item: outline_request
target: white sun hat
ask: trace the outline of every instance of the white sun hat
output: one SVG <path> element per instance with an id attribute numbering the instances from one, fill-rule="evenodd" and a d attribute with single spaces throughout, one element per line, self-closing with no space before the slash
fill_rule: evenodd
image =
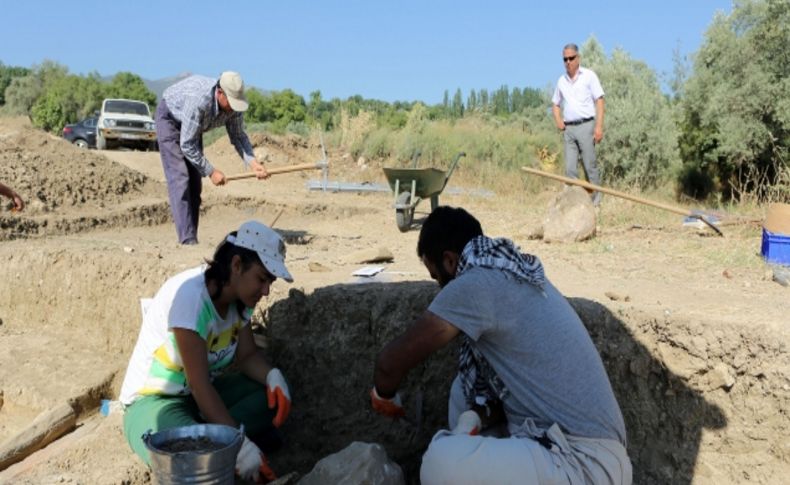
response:
<path id="1" fill-rule="evenodd" d="M 227 97 L 230 105 L 233 110 L 237 112 L 243 112 L 247 110 L 248 104 L 244 91 L 244 84 L 240 74 L 232 71 L 226 71 L 221 74 L 219 82 L 220 87 Z"/>
<path id="2" fill-rule="evenodd" d="M 264 266 L 271 274 L 288 282 L 293 282 L 293 278 L 287 269 L 284 263 L 286 252 L 286 246 L 280 235 L 275 231 L 269 227 L 255 220 L 243 223 L 238 230 L 235 238 L 229 236 L 228 241 L 237 246 L 252 250 L 256 252 Z"/>

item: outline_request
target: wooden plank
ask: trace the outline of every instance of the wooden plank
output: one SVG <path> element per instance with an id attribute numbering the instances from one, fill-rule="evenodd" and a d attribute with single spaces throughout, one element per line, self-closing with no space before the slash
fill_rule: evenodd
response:
<path id="1" fill-rule="evenodd" d="M 67 402 L 62 405 L 40 414 L 27 428 L 8 440 L 0 446 L 0 471 L 6 469 L 11 465 L 23 460 L 31 454 L 47 445 L 73 429 L 76 425 L 77 416 L 73 408 Z"/>

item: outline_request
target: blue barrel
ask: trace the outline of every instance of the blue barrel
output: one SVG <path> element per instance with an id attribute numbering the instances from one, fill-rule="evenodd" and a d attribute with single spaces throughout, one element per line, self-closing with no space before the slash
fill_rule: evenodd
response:
<path id="1" fill-rule="evenodd" d="M 236 458 L 244 439 L 243 426 L 240 430 L 226 425 L 212 424 L 199 424 L 173 428 L 153 433 L 149 430 L 142 438 L 149 452 L 152 473 L 155 483 L 162 485 L 198 484 L 225 485 L 234 485 L 234 479 Z M 213 449 L 182 451 L 169 451 L 167 444 L 173 441 L 186 438 L 207 438 L 216 445 Z"/>

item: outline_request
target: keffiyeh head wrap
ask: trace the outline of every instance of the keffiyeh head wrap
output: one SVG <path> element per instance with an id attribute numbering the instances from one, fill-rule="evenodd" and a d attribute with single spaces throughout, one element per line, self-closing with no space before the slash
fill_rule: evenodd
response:
<path id="1" fill-rule="evenodd" d="M 534 285 L 542 291 L 545 285 L 545 277 L 542 264 L 536 256 L 521 252 L 510 239 L 500 238 L 493 239 L 482 235 L 476 237 L 467 243 L 460 256 L 456 273 L 456 278 L 469 269 L 476 267 L 481 267 L 501 270 L 518 282 Z M 464 334 L 459 355 L 459 373 L 467 405 L 482 404 L 491 401 L 502 401 L 509 395 L 509 391 L 477 347 L 472 339 Z"/>

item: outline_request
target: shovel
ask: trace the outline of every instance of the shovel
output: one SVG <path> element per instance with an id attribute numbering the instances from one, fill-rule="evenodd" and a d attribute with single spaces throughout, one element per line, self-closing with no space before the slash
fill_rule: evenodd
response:
<path id="1" fill-rule="evenodd" d="M 649 200 L 593 184 L 580 180 L 558 175 L 527 167 L 520 168 L 528 173 L 560 181 L 567 184 L 580 186 L 584 188 L 626 199 L 635 202 L 659 208 L 694 219 L 698 219 L 709 227 L 719 235 L 723 237 L 721 230 L 708 220 L 705 214 Z"/>
<path id="2" fill-rule="evenodd" d="M 284 167 L 278 167 L 267 169 L 268 173 L 271 175 L 293 172 L 318 169 L 324 172 L 328 170 L 328 165 L 324 160 L 318 161 L 320 162 L 295 165 Z M 231 181 L 250 178 L 255 178 L 257 174 L 253 173 L 243 173 L 226 176 L 226 181 Z"/>

